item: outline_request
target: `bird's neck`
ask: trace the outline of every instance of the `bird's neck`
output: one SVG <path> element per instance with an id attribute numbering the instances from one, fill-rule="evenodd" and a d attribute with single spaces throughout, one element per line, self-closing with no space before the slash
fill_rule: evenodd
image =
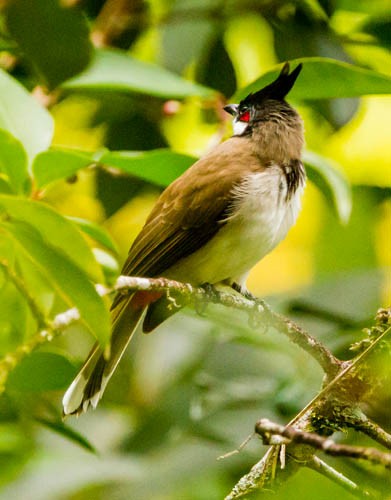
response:
<path id="1" fill-rule="evenodd" d="M 304 142 L 304 133 L 303 122 L 296 112 L 294 116 L 281 118 L 277 116 L 273 119 L 266 121 L 259 121 L 252 131 L 252 143 L 256 154 L 261 158 L 263 162 L 278 164 L 287 164 L 292 160 L 300 160 Z"/>

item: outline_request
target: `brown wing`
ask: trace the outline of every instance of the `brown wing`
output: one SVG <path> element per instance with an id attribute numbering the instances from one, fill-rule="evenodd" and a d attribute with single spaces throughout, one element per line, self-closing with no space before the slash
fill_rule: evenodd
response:
<path id="1" fill-rule="evenodd" d="M 249 173 L 263 170 L 261 163 L 254 153 L 246 138 L 237 138 L 233 137 L 222 144 L 212 152 L 197 162 L 163 192 L 130 250 L 122 272 L 126 275 L 155 277 L 162 274 L 179 260 L 191 254 L 200 248 L 217 233 L 224 223 L 224 218 L 231 203 L 232 187 Z"/>

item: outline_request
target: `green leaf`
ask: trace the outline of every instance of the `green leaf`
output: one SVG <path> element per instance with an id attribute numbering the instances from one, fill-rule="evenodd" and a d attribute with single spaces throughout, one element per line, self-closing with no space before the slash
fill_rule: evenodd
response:
<path id="1" fill-rule="evenodd" d="M 352 198 L 351 189 L 348 181 L 338 168 L 333 166 L 333 164 L 330 160 L 312 152 L 306 151 L 303 156 L 304 161 L 308 177 L 321 191 L 342 223 L 347 223 L 351 214 L 352 206 Z"/>
<path id="2" fill-rule="evenodd" d="M 391 77 L 384 74 L 343 62 L 327 58 L 315 57 L 308 57 L 291 60 L 291 69 L 295 68 L 299 63 L 303 63 L 303 68 L 293 88 L 289 94 L 289 98 L 301 100 L 322 99 L 351 97 L 374 94 L 391 94 Z M 245 88 L 237 92 L 233 98 L 234 101 L 239 101 L 245 97 L 251 92 L 255 92 L 273 81 L 278 76 L 281 66 L 268 72 Z"/>
<path id="3" fill-rule="evenodd" d="M 97 454 L 95 447 L 83 436 L 79 433 L 70 427 L 65 425 L 62 421 L 53 421 L 40 417 L 34 417 L 37 422 L 62 436 L 80 446 L 86 450 L 95 454 Z"/>
<path id="4" fill-rule="evenodd" d="M 66 217 L 70 220 L 82 231 L 94 240 L 115 254 L 118 254 L 118 249 L 107 230 L 100 226 L 88 220 L 75 217 Z"/>
<path id="5" fill-rule="evenodd" d="M 47 151 L 45 151 L 36 156 L 32 166 L 32 170 L 35 182 L 38 189 L 42 189 L 51 183 L 58 180 L 69 178 L 81 169 L 86 167 L 91 164 L 92 160 L 90 154 L 78 151 L 67 150 L 58 148 L 52 148 Z"/>
<path id="6" fill-rule="evenodd" d="M 53 88 L 69 78 L 82 71 L 89 63 L 92 50 L 92 46 L 89 40 L 89 32 L 87 22 L 80 9 L 73 7 L 67 7 L 57 0 L 19 0 L 15 2 L 8 2 L 4 10 L 7 28 L 12 36 L 18 43 L 23 52 L 32 63 L 40 77 L 49 88 Z"/>
<path id="7" fill-rule="evenodd" d="M 145 152 L 120 151 L 112 152 L 106 152 L 100 157 L 99 162 L 119 169 L 127 173 L 164 187 L 171 183 L 192 165 L 197 159 L 190 156 L 163 149 L 154 150 Z"/>
<path id="8" fill-rule="evenodd" d="M 75 366 L 63 355 L 53 352 L 34 352 L 23 359 L 11 372 L 7 381 L 7 389 L 14 390 L 21 392 L 35 392 L 64 389 L 70 384 L 77 371 Z"/>
<path id="9" fill-rule="evenodd" d="M 0 206 L 12 220 L 22 221 L 27 223 L 34 227 L 40 234 L 43 240 L 59 251 L 63 253 L 76 265 L 85 271 L 91 279 L 96 281 L 100 281 L 102 277 L 101 273 L 90 248 L 84 238 L 71 222 L 43 203 L 16 197 L 3 194 L 0 197 Z"/>
<path id="10" fill-rule="evenodd" d="M 4 71 L 0 69 L 0 128 L 8 131 L 21 142 L 28 156 L 30 163 L 36 154 L 48 148 L 52 140 L 54 128 L 53 119 L 46 109 L 40 106 L 36 100 L 13 78 Z"/>
<path id="11" fill-rule="evenodd" d="M 4 176 L 12 191 L 17 194 L 24 194 L 28 189 L 30 183 L 27 168 L 27 158 L 26 153 L 21 143 L 8 132 L 0 129 L 0 171 Z"/>
<path id="12" fill-rule="evenodd" d="M 82 321 L 104 347 L 110 336 L 110 316 L 103 300 L 99 295 L 85 273 L 78 267 L 64 254 L 43 240 L 38 232 L 28 224 L 15 221 L 11 223 L 2 223 L 3 227 L 14 239 L 42 272 L 46 275 L 61 298 L 71 307 L 77 307 L 80 313 Z"/>
<path id="13" fill-rule="evenodd" d="M 190 82 L 159 66 L 140 61 L 120 51 L 112 50 L 97 50 L 90 66 L 80 75 L 66 82 L 63 87 L 67 89 L 78 90 L 92 90 L 115 91 L 145 94 L 163 98 L 182 98 L 190 96 L 213 97 L 214 91 L 200 85 Z"/>

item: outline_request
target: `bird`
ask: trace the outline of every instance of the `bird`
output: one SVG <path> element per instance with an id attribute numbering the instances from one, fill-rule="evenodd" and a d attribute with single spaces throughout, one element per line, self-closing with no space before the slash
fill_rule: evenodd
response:
<path id="1" fill-rule="evenodd" d="M 233 135 L 196 162 L 162 192 L 143 227 L 131 246 L 121 274 L 142 277 L 164 277 L 198 286 L 205 284 L 215 285 L 224 284 L 244 293 L 247 289 L 245 283 L 250 270 L 283 239 L 298 217 L 306 176 L 301 157 L 304 144 L 304 127 L 300 115 L 285 99 L 295 82 L 302 68 L 300 63 L 291 73 L 288 61 L 273 82 L 258 91 L 251 93 L 237 104 L 227 104 L 224 108 L 233 118 Z M 166 294 L 147 291 L 137 291 L 129 295 L 117 294 L 111 307 L 112 327 L 109 356 L 105 354 L 97 342 L 63 397 L 63 416 L 78 415 L 97 406 L 107 385 L 135 331 L 150 332 L 174 313 Z"/>

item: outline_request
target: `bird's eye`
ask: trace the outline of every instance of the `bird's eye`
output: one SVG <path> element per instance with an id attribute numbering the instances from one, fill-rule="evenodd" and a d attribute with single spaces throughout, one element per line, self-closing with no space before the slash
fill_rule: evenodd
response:
<path id="1" fill-rule="evenodd" d="M 246 111 L 242 113 L 239 117 L 239 121 L 245 122 L 249 122 L 250 120 L 250 112 L 248 111 Z"/>

